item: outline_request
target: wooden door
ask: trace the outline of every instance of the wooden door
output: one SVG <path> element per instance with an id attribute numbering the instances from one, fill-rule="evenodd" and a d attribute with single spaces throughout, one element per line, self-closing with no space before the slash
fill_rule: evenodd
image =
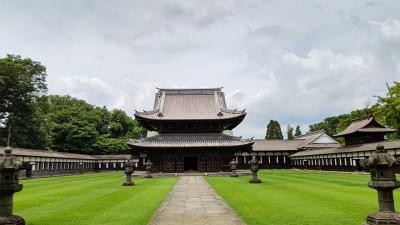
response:
<path id="1" fill-rule="evenodd" d="M 202 156 L 198 157 L 198 168 L 199 172 L 205 172 L 206 170 L 206 157 Z"/>
<path id="2" fill-rule="evenodd" d="M 161 161 L 162 161 L 160 156 L 158 155 L 154 155 L 156 156 L 151 156 L 150 159 L 153 164 L 152 168 L 151 169 L 152 172 L 160 172 L 161 170 Z"/>
<path id="3" fill-rule="evenodd" d="M 176 172 L 184 172 L 184 158 L 181 156 L 177 156 L 176 159 Z"/>
<path id="4" fill-rule="evenodd" d="M 162 171 L 165 172 L 175 172 L 175 157 L 172 155 L 164 155 L 163 158 L 163 167 Z"/>
<path id="5" fill-rule="evenodd" d="M 231 167 L 229 163 L 231 162 L 234 157 L 232 153 L 232 155 L 227 154 L 223 154 L 225 155 L 222 155 L 221 166 L 221 170 L 227 172 L 227 171 L 231 171 Z"/>
<path id="6" fill-rule="evenodd" d="M 206 171 L 211 172 L 218 172 L 220 170 L 219 165 L 220 164 L 219 157 L 218 155 L 207 155 L 206 160 Z"/>

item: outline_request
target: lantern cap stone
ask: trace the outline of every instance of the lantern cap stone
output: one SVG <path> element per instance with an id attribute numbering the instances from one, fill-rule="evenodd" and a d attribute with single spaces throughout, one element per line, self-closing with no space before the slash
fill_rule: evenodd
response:
<path id="1" fill-rule="evenodd" d="M 367 159 L 362 159 L 359 164 L 363 167 L 391 167 L 399 162 L 400 161 L 387 152 L 383 145 L 377 145 L 376 148 L 376 152 L 375 152 Z"/>
<path id="2" fill-rule="evenodd" d="M 12 150 L 13 149 L 9 146 L 7 146 L 4 150 L 5 153 L 7 154 L 11 154 Z"/>
<path id="3" fill-rule="evenodd" d="M 21 170 L 23 166 L 21 161 L 17 158 L 11 154 L 12 150 L 12 148 L 8 146 L 4 150 L 5 154 L 4 155 L 0 157 L 0 170 L 17 170 L 15 171 Z"/>
<path id="4" fill-rule="evenodd" d="M 384 149 L 384 145 L 380 144 L 376 146 L 376 151 L 379 153 L 386 153 L 387 152 L 385 148 Z"/>

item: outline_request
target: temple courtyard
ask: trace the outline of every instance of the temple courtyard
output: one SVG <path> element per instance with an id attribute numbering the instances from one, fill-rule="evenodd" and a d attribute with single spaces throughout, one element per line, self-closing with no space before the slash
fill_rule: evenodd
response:
<path id="1" fill-rule="evenodd" d="M 264 182 L 260 184 L 248 184 L 249 176 L 243 176 L 236 178 L 229 177 L 193 176 L 171 177 L 163 177 L 148 179 L 134 177 L 135 186 L 125 187 L 121 185 L 124 179 L 123 173 L 119 172 L 97 173 L 80 175 L 22 180 L 25 190 L 15 195 L 15 214 L 23 216 L 28 224 L 47 225 L 78 225 L 105 224 L 109 225 L 148 224 L 241 224 L 304 225 L 315 224 L 324 225 L 363 224 L 366 215 L 377 210 L 376 192 L 366 186 L 370 176 L 364 174 L 291 170 L 261 170 L 258 177 Z M 395 190 L 395 199 L 399 200 L 399 192 Z"/>

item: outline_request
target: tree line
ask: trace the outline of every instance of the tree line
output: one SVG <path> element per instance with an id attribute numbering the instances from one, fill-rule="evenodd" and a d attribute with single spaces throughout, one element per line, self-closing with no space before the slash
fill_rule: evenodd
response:
<path id="1" fill-rule="evenodd" d="M 22 58 L 16 55 L 8 55 L 0 60 L 0 145 L 10 145 L 16 147 L 52 150 L 90 154 L 110 154 L 127 152 L 128 148 L 126 143 L 129 138 L 137 138 L 146 134 L 146 130 L 135 120 L 128 116 L 124 111 L 117 109 L 109 110 L 105 107 L 98 107 L 76 98 L 69 96 L 47 95 L 46 72 L 46 67 L 40 63 L 27 58 Z"/>
<path id="2" fill-rule="evenodd" d="M 314 131 L 323 129 L 327 134 L 332 135 L 344 130 L 351 122 L 354 119 L 370 115 L 374 116 L 377 121 L 383 125 L 393 129 L 397 129 L 397 131 L 387 136 L 390 139 L 400 139 L 400 82 L 394 81 L 392 87 L 387 83 L 387 92 L 385 96 L 374 96 L 377 98 L 377 102 L 373 105 L 371 107 L 367 107 L 363 109 L 357 109 L 347 113 L 335 116 L 327 117 L 323 121 L 313 124 L 309 125 L 310 131 Z"/>
<path id="3" fill-rule="evenodd" d="M 281 127 L 278 121 L 274 120 L 270 120 L 267 126 L 267 128 L 265 138 L 267 140 L 281 140 L 283 139 L 283 135 L 281 129 Z M 289 124 L 288 123 L 287 130 L 287 139 L 290 140 L 294 139 L 294 137 L 302 135 L 302 133 L 299 125 L 296 126 L 295 131 L 294 130 L 294 128 Z"/>
<path id="4" fill-rule="evenodd" d="M 390 128 L 397 129 L 397 131 L 387 136 L 390 139 L 400 139 L 400 82 L 394 81 L 392 87 L 387 83 L 387 92 L 385 96 L 374 96 L 377 98 L 377 102 L 370 107 L 367 107 L 363 109 L 357 109 L 347 113 L 335 116 L 331 116 L 324 119 L 323 121 L 309 125 L 309 131 L 311 132 L 320 130 L 324 130 L 328 135 L 332 136 L 337 133 L 342 131 L 355 119 L 365 116 L 372 115 L 381 124 Z M 270 120 L 268 124 L 265 139 L 283 139 L 280 124 L 274 120 Z M 296 126 L 295 133 L 293 136 L 293 128 L 289 124 L 287 128 L 287 138 L 292 139 L 296 136 L 301 135 L 301 131 L 299 126 Z M 342 138 L 338 138 L 338 141 L 343 142 Z"/>

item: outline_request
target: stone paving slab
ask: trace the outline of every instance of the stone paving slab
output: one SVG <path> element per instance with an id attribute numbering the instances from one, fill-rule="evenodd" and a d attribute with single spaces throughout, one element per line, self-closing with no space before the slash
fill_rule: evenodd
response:
<path id="1" fill-rule="evenodd" d="M 150 225 L 232 225 L 246 225 L 236 214 L 208 184 L 202 176 L 184 176 L 179 178 L 174 188 L 171 192 L 166 200 L 161 206 L 153 217 L 149 224 Z"/>

